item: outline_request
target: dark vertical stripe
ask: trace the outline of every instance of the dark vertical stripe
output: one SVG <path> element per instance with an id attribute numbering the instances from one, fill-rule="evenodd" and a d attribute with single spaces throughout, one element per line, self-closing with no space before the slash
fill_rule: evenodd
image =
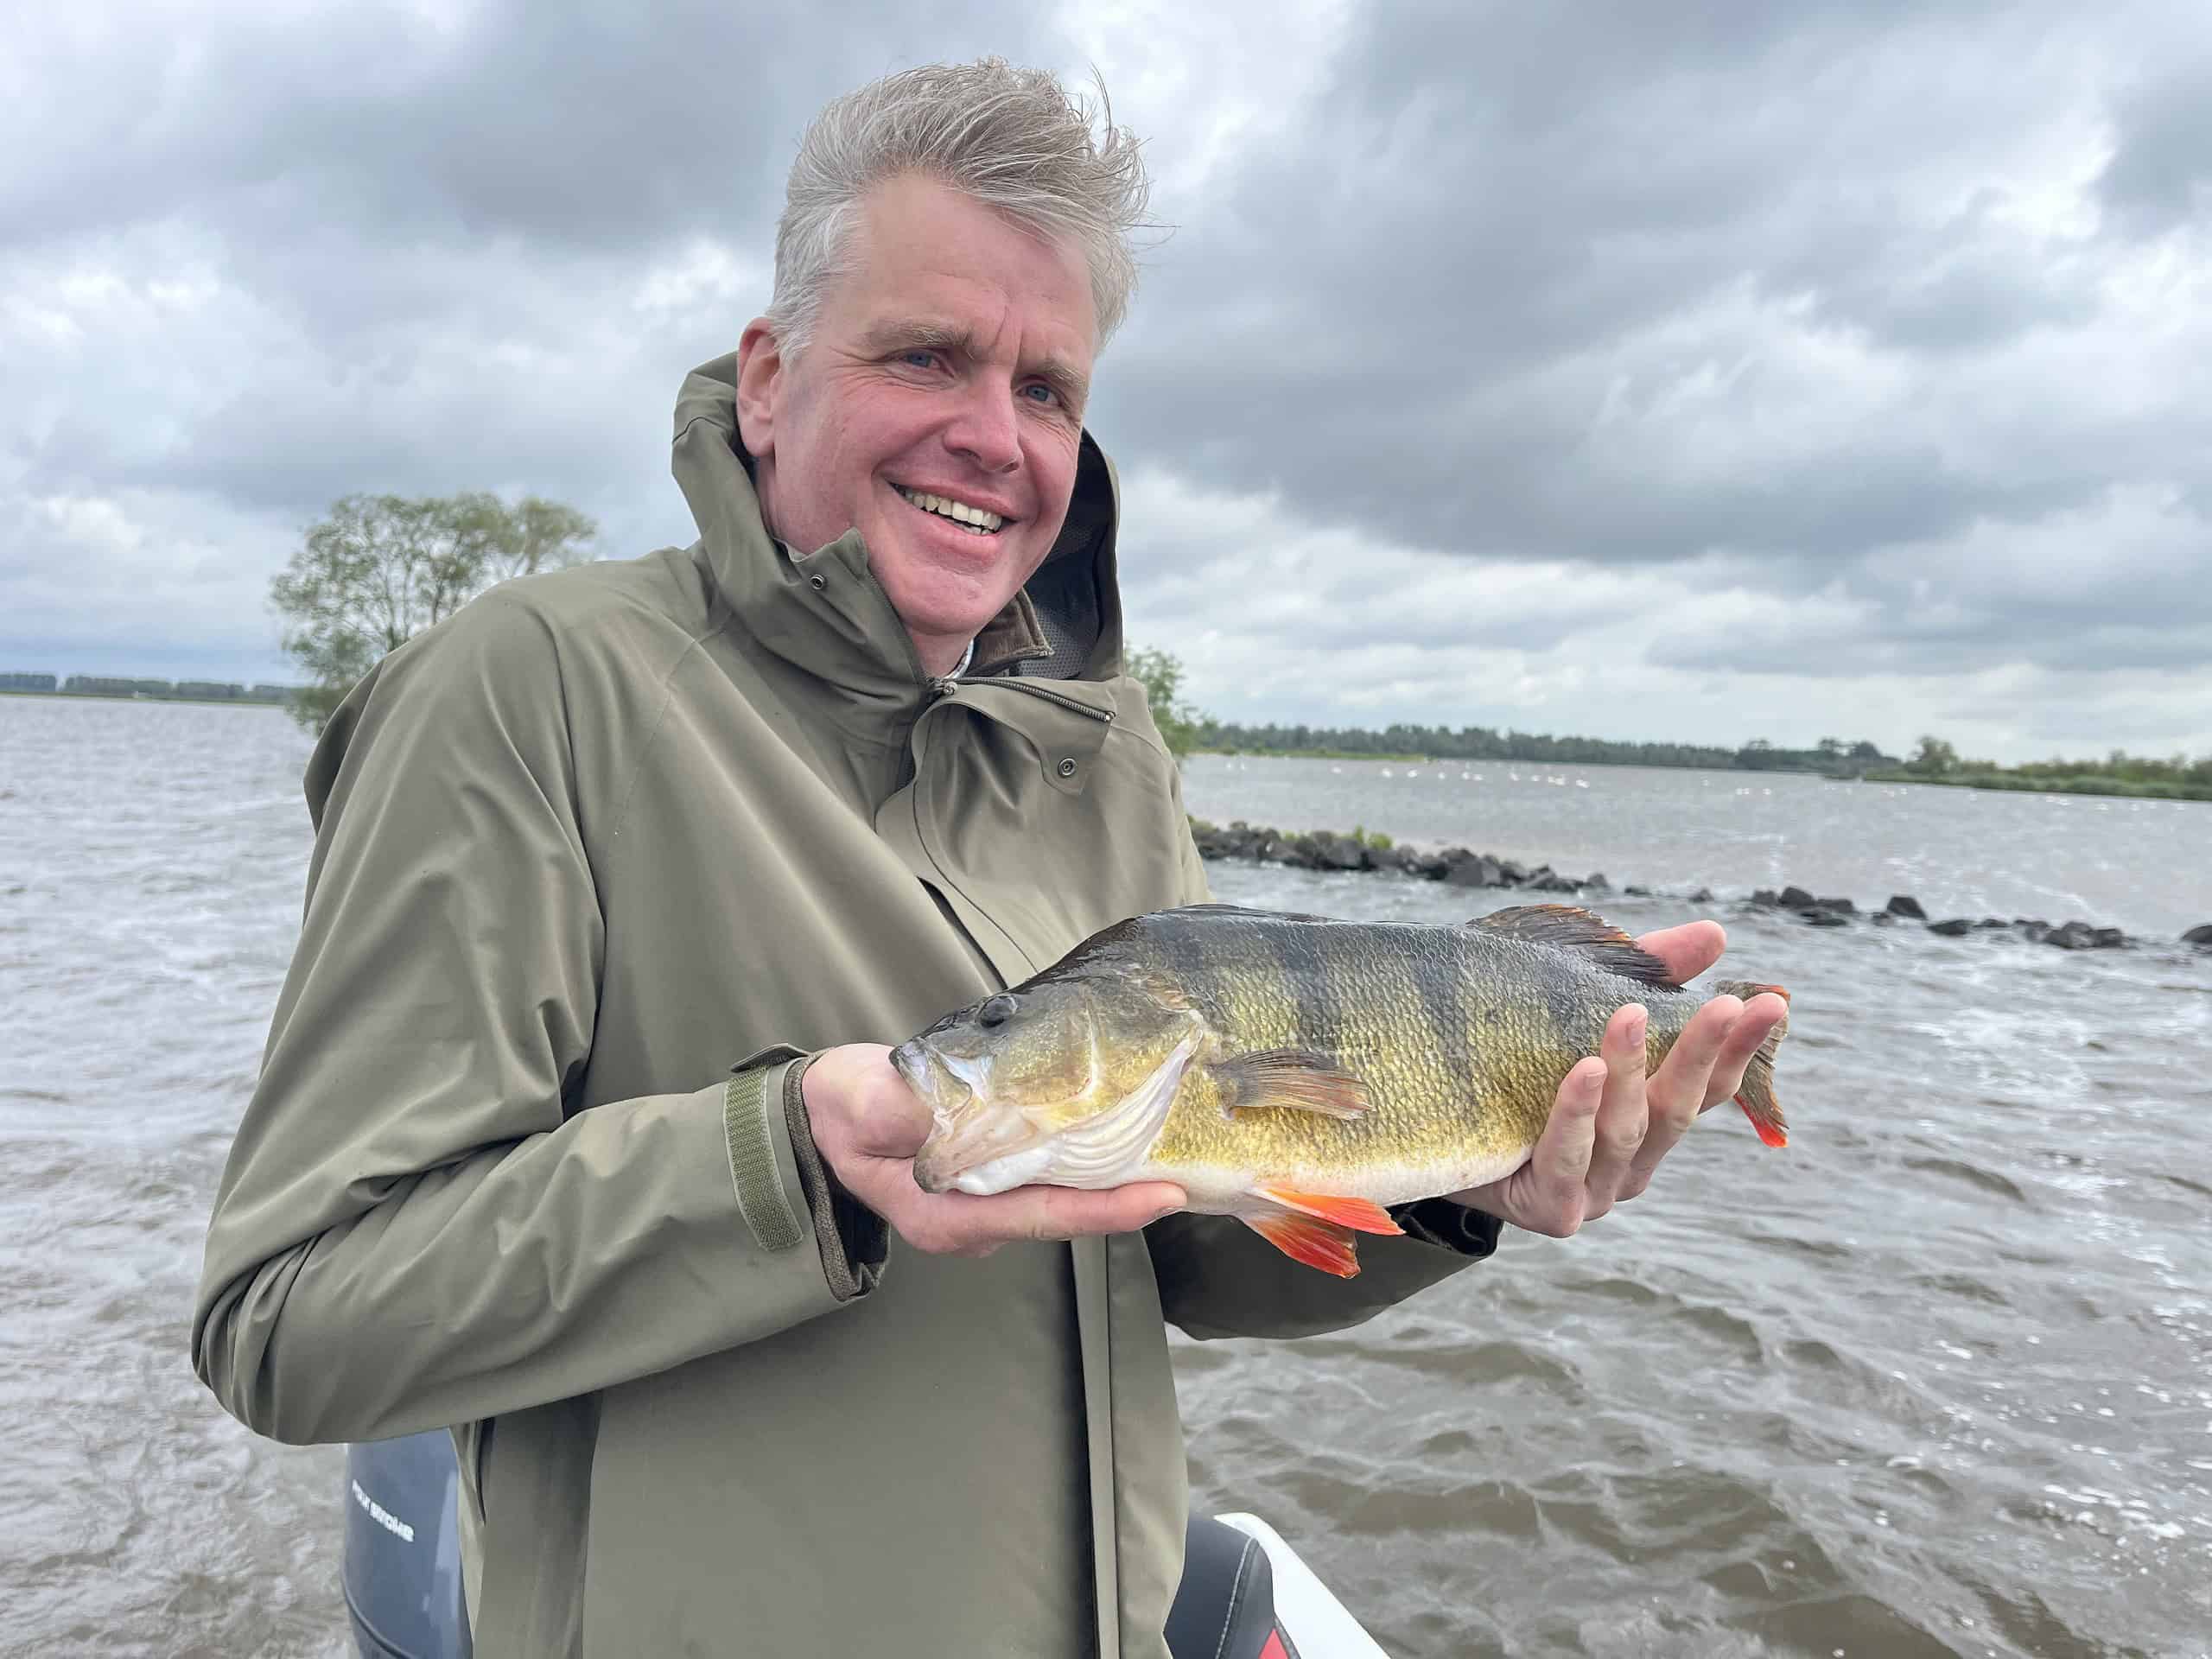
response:
<path id="1" fill-rule="evenodd" d="M 1219 970 L 1211 960 L 1207 944 L 1209 935 L 1223 933 L 1230 926 L 1215 916 L 1204 915 L 1176 918 L 1146 924 L 1151 944 L 1157 952 L 1160 963 L 1209 1022 L 1218 1027 L 1223 1022 Z"/>
<path id="2" fill-rule="evenodd" d="M 1459 1084 L 1471 1077 L 1473 1067 L 1469 1030 L 1472 1014 L 1457 944 L 1444 930 L 1436 930 L 1436 938 L 1414 945 L 1409 969 L 1419 990 L 1438 1058 L 1450 1084 Z"/>
<path id="3" fill-rule="evenodd" d="M 1265 944 L 1281 969 L 1292 999 L 1301 1012 L 1300 1039 L 1317 1049 L 1332 1052 L 1343 1047 L 1357 1013 L 1346 999 L 1356 994 L 1357 960 L 1346 947 L 1355 944 L 1355 928 L 1350 925 L 1270 921 L 1259 924 Z M 1332 936 L 1336 948 L 1324 950 L 1323 936 Z"/>

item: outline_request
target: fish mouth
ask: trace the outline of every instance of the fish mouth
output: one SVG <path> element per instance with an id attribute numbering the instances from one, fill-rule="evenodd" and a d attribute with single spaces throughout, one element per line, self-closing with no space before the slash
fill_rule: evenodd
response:
<path id="1" fill-rule="evenodd" d="M 1022 1113 L 994 1108 L 984 1091 L 988 1065 L 982 1061 L 953 1059 L 916 1038 L 893 1050 L 890 1061 L 913 1093 L 931 1109 L 933 1127 L 913 1161 L 913 1178 L 924 1192 L 932 1193 L 977 1189 L 972 1185 L 963 1185 L 963 1178 L 986 1166 L 1033 1148 L 1046 1137 Z"/>

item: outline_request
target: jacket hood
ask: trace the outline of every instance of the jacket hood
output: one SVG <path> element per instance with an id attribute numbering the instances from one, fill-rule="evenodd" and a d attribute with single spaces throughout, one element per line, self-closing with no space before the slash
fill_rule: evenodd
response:
<path id="1" fill-rule="evenodd" d="M 910 701 L 923 676 L 904 626 L 870 570 L 865 541 L 856 529 L 810 552 L 785 549 L 766 531 L 736 419 L 737 357 L 733 353 L 701 365 L 686 376 L 676 404 L 671 469 L 695 517 L 707 571 L 721 594 L 764 645 L 863 697 Z M 1123 636 L 1116 559 L 1119 482 L 1109 461 L 1086 429 L 1081 438 L 1077 476 L 1065 523 L 1052 550 L 1016 598 L 979 636 L 975 671 L 1065 679 L 1109 679 L 1122 671 Z"/>

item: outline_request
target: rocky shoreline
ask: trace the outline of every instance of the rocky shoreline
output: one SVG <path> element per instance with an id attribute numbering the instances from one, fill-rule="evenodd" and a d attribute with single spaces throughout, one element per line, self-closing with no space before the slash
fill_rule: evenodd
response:
<path id="1" fill-rule="evenodd" d="M 1616 891 L 1604 873 L 1570 876 L 1546 864 L 1530 868 L 1516 861 L 1457 846 L 1433 850 L 1396 846 L 1389 837 L 1357 830 L 1346 834 L 1325 830 L 1286 833 L 1236 821 L 1224 828 L 1192 818 L 1192 835 L 1202 857 L 1271 863 L 1317 871 L 1388 873 L 1464 887 L 1595 898 Z M 2129 937 L 2120 929 L 2073 919 L 2057 925 L 2031 918 L 1961 917 L 1931 919 L 1913 895 L 1892 895 L 1879 910 L 1863 911 L 1848 897 L 1820 896 L 1795 885 L 1756 891 L 1738 907 L 1784 912 L 1815 927 L 1845 927 L 1861 921 L 1878 927 L 1914 923 L 1942 938 L 2000 932 L 2063 950 L 2114 950 L 2152 942 Z M 2179 943 L 2212 953 L 2212 922 L 2182 933 Z M 1688 904 L 1717 903 L 1712 890 L 1703 887 L 1682 896 Z M 1617 890 L 1627 897 L 1653 896 L 1654 890 L 1630 884 Z"/>

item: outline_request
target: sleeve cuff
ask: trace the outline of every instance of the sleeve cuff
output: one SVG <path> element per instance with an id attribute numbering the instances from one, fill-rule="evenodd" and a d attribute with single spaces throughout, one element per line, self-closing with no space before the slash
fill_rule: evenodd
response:
<path id="1" fill-rule="evenodd" d="M 810 1211 L 812 1229 L 832 1294 L 842 1303 L 868 1294 L 879 1283 L 887 1258 L 888 1226 L 882 1219 L 846 1192 L 830 1170 L 815 1145 L 803 1091 L 803 1078 L 814 1057 L 806 1055 L 785 1067 L 782 1086 L 782 1107 L 798 1177 Z"/>
<path id="2" fill-rule="evenodd" d="M 1486 1259 L 1495 1252 L 1503 1224 L 1499 1218 L 1440 1197 L 1392 1207 L 1389 1212 L 1408 1236 L 1476 1261 Z"/>

